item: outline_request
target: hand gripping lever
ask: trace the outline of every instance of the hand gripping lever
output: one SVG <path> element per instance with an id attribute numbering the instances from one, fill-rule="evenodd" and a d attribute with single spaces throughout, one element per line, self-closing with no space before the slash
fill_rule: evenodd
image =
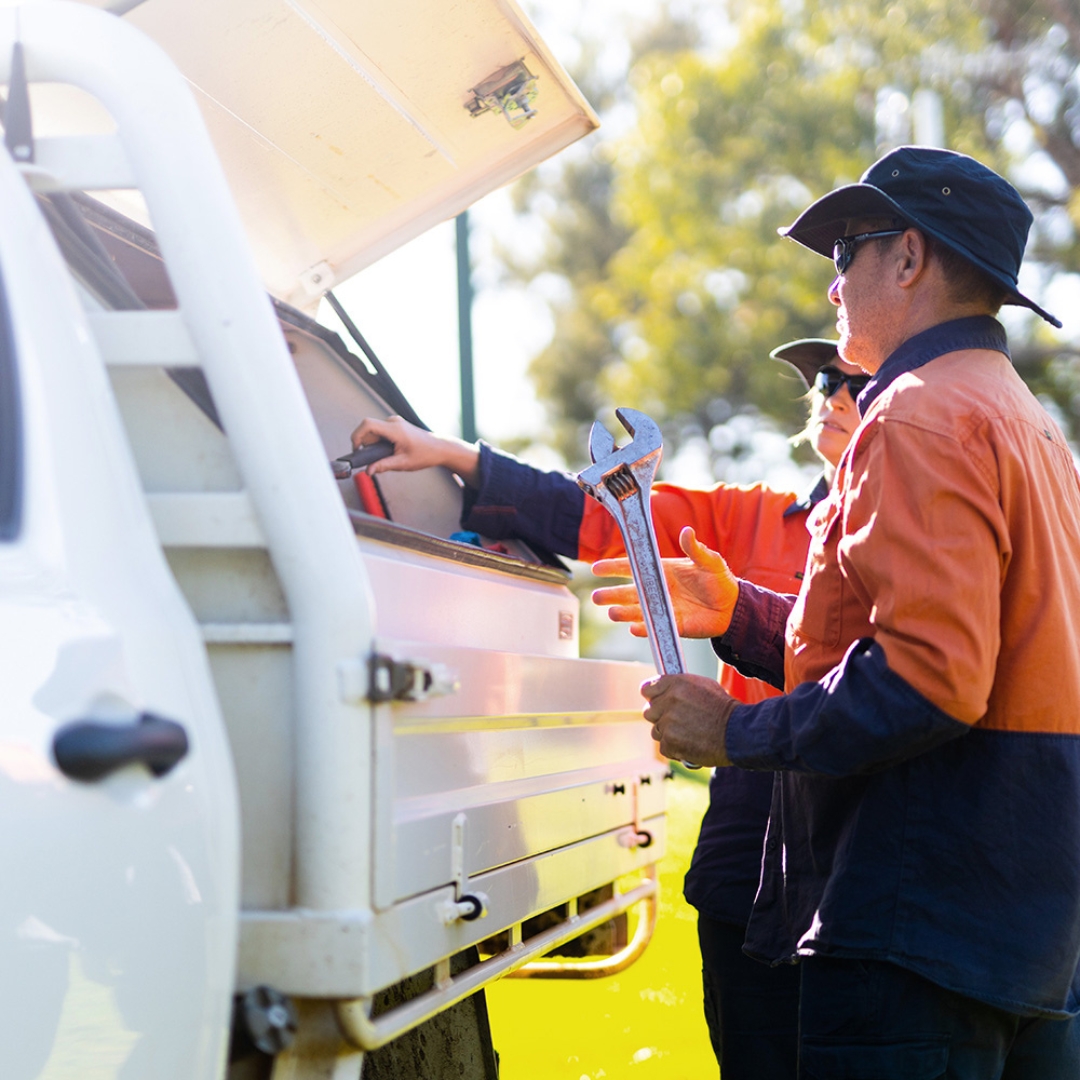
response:
<path id="1" fill-rule="evenodd" d="M 651 486 L 662 455 L 662 435 L 657 425 L 645 414 L 630 408 L 616 409 L 616 416 L 633 439 L 625 446 L 617 450 L 614 438 L 602 424 L 595 422 L 590 432 L 589 449 L 593 465 L 578 474 L 577 481 L 584 491 L 603 505 L 614 518 L 621 532 L 640 600 L 653 658 L 658 671 L 663 674 L 685 674 L 685 664 L 678 636 L 674 614 L 655 535 L 650 510 Z M 699 767 L 683 762 L 689 768 Z"/>

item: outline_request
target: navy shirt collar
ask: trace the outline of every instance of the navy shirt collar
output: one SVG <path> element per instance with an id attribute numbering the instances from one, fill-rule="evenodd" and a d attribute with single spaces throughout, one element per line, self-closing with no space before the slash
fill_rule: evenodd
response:
<path id="1" fill-rule="evenodd" d="M 830 485 L 823 472 L 817 479 L 814 485 L 802 496 L 788 506 L 784 511 L 782 516 L 786 517 L 810 509 L 825 498 L 828 493 Z"/>
<path id="2" fill-rule="evenodd" d="M 857 399 L 860 416 L 864 416 L 872 403 L 899 375 L 912 371 L 938 357 L 954 351 L 973 349 L 990 349 L 1010 356 L 1005 330 L 996 319 L 988 315 L 980 315 L 953 320 L 937 325 L 919 333 L 906 341 L 887 358 Z"/>

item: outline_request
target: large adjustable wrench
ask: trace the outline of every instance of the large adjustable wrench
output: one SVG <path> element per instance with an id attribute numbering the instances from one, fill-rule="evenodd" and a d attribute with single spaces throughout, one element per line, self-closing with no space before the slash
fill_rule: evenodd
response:
<path id="1" fill-rule="evenodd" d="M 631 408 L 618 408 L 615 415 L 633 438 L 626 446 L 617 450 L 614 438 L 602 424 L 595 422 L 590 432 L 589 449 L 593 464 L 578 475 L 577 481 L 584 491 L 602 504 L 614 518 L 621 532 L 640 600 L 654 662 L 661 674 L 680 674 L 685 672 L 685 664 L 677 631 L 675 618 L 650 513 L 651 486 L 662 455 L 662 435 L 657 425 L 645 414 Z"/>

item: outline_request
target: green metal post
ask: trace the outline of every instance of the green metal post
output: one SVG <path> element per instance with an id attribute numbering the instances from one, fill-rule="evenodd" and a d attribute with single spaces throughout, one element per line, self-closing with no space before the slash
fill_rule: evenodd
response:
<path id="1" fill-rule="evenodd" d="M 456 243 L 458 298 L 461 410 L 461 426 L 462 438 L 469 443 L 477 440 L 473 368 L 473 348 L 471 319 L 473 295 L 469 249 L 469 234 L 468 211 L 464 211 L 456 219 Z"/>

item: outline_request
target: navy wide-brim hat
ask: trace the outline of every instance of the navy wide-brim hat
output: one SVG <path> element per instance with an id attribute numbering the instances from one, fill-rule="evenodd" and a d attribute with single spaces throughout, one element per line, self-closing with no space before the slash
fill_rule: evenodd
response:
<path id="1" fill-rule="evenodd" d="M 865 172 L 859 183 L 838 188 L 815 202 L 789 227 L 779 233 L 831 259 L 834 242 L 845 233 L 846 221 L 882 217 L 898 218 L 940 241 L 975 265 L 1006 290 L 1008 303 L 1027 307 L 1058 328 L 1062 323 L 1018 290 L 1018 274 L 1033 216 L 1016 189 L 1006 180 L 970 156 L 936 148 L 905 146 L 888 153 Z"/>
<path id="2" fill-rule="evenodd" d="M 819 370 L 838 360 L 838 342 L 824 339 L 809 338 L 792 341 L 779 346 L 770 352 L 770 358 L 786 362 L 796 370 L 808 388 L 812 385 Z"/>

